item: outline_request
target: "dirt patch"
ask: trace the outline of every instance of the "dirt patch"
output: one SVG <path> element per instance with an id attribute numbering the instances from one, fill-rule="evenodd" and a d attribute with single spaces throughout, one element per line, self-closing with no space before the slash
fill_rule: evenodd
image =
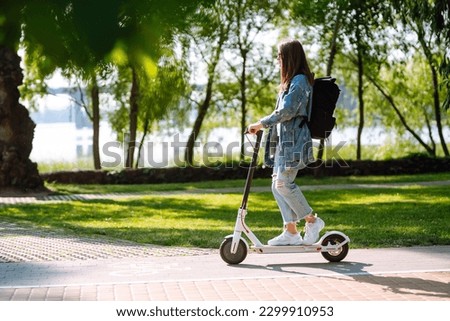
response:
<path id="1" fill-rule="evenodd" d="M 37 189 L 28 189 L 26 190 L 18 188 L 10 187 L 0 187 L 0 197 L 40 197 L 45 196 L 52 195 L 55 193 L 54 192 L 44 187 Z"/>

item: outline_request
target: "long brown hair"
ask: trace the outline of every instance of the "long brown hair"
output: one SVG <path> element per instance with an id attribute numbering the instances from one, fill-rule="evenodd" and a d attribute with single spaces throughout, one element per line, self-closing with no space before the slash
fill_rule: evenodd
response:
<path id="1" fill-rule="evenodd" d="M 298 74 L 304 74 L 307 78 L 311 86 L 314 81 L 314 77 L 310 70 L 304 50 L 302 44 L 297 40 L 285 40 L 278 45 L 278 53 L 280 61 L 280 91 L 286 91 L 289 84 L 293 77 Z"/>

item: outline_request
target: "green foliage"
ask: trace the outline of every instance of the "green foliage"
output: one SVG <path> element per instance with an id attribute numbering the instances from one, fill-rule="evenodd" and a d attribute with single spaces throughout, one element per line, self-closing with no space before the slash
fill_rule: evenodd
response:
<path id="1" fill-rule="evenodd" d="M 24 5 L 25 0 L 2 0 L 0 3 L 0 46 L 6 46 L 17 50 L 19 46 L 20 41 L 21 27 L 20 20 L 21 22 L 21 11 Z"/>
<path id="2" fill-rule="evenodd" d="M 168 118 L 171 113 L 177 111 L 179 107 L 180 99 L 185 96 L 188 89 L 186 70 L 184 61 L 179 59 L 171 49 L 167 47 L 164 53 L 160 58 L 157 67 L 157 74 L 151 75 L 143 68 L 137 68 L 137 72 L 139 91 L 138 103 L 140 107 L 138 116 L 139 130 L 145 136 L 151 128 L 158 123 Z M 117 78 L 113 85 L 114 95 L 118 105 L 110 111 L 109 116 L 114 129 L 118 133 L 125 132 L 128 125 L 128 109 L 131 79 L 131 70 L 126 66 L 118 68 Z"/>
<path id="3" fill-rule="evenodd" d="M 383 84 L 394 98 L 397 105 L 400 109 L 401 113 L 407 117 L 408 124 L 420 132 L 426 126 L 425 119 L 433 119 L 433 104 L 432 95 L 426 94 L 432 91 L 432 83 L 426 63 L 421 56 L 415 55 L 403 63 L 397 63 L 381 68 L 379 75 Z M 371 94 L 374 97 L 373 110 L 383 117 L 382 124 L 389 129 L 393 128 L 400 134 L 404 133 L 405 129 L 386 100 L 376 91 Z"/>
<path id="4" fill-rule="evenodd" d="M 103 94 L 114 92 L 114 102 L 108 107 L 102 105 L 103 114 L 107 113 L 120 138 L 129 123 L 129 100 L 131 84 L 130 66 L 139 70 L 140 102 L 138 125 L 139 136 L 144 137 L 148 132 L 170 128 L 183 129 L 192 126 L 192 118 L 198 105 L 205 97 L 205 77 L 213 80 L 211 107 L 204 121 L 202 132 L 205 139 L 215 127 L 239 127 L 242 118 L 249 123 L 270 112 L 274 104 L 278 80 L 274 57 L 273 38 L 284 36 L 300 37 L 306 48 L 316 75 L 321 76 L 333 66 L 333 74 L 345 88 L 345 106 L 337 106 L 338 126 L 354 126 L 358 124 L 355 99 L 358 94 L 358 72 L 355 64 L 359 53 L 364 63 L 363 101 L 365 106 L 365 127 L 378 126 L 394 132 L 404 150 L 395 153 L 390 150 L 393 142 L 377 149 L 385 151 L 385 156 L 400 155 L 412 152 L 417 146 L 411 139 L 405 126 L 382 94 L 368 81 L 369 77 L 381 82 L 385 90 L 394 100 L 409 126 L 432 147 L 430 130 L 439 122 L 448 130 L 449 121 L 448 114 L 436 115 L 433 93 L 433 78 L 429 70 L 430 66 L 438 71 L 438 98 L 441 106 L 449 108 L 449 5 L 447 0 L 425 1 L 349 1 L 339 0 L 253 1 L 114 0 L 83 1 L 75 0 L 3 0 L 0 4 L 0 45 L 24 48 L 25 80 L 21 90 L 23 97 L 31 102 L 47 91 L 46 81 L 56 69 L 89 89 L 94 81 L 99 83 Z M 211 57 L 220 37 L 220 30 L 229 32 L 214 69 Z M 246 82 L 241 78 L 245 59 Z M 331 51 L 337 50 L 333 65 Z"/>

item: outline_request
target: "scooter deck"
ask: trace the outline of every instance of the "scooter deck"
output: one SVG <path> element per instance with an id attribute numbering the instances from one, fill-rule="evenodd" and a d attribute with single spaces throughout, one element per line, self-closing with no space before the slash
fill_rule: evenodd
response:
<path id="1" fill-rule="evenodd" d="M 260 254 L 281 253 L 302 253 L 325 252 L 336 251 L 341 248 L 343 244 L 335 245 L 322 246 L 321 244 L 318 243 L 310 245 L 303 245 L 295 246 L 291 245 L 281 246 L 271 246 L 267 245 L 259 246 L 250 246 L 250 250 Z"/>

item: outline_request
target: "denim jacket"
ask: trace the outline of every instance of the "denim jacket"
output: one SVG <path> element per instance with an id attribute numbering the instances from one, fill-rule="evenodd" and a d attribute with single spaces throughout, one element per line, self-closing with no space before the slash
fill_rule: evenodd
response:
<path id="1" fill-rule="evenodd" d="M 279 94 L 275 110 L 269 115 L 260 120 L 264 128 L 269 128 L 265 141 L 265 153 L 264 162 L 266 166 L 273 167 L 276 147 L 279 151 L 279 163 L 283 171 L 291 168 L 300 169 L 304 168 L 309 164 L 314 161 L 312 150 L 312 141 L 310 132 L 307 126 L 303 120 L 310 115 L 310 111 L 312 92 L 312 87 L 309 83 L 305 75 L 300 74 L 293 77 L 288 90 Z"/>

